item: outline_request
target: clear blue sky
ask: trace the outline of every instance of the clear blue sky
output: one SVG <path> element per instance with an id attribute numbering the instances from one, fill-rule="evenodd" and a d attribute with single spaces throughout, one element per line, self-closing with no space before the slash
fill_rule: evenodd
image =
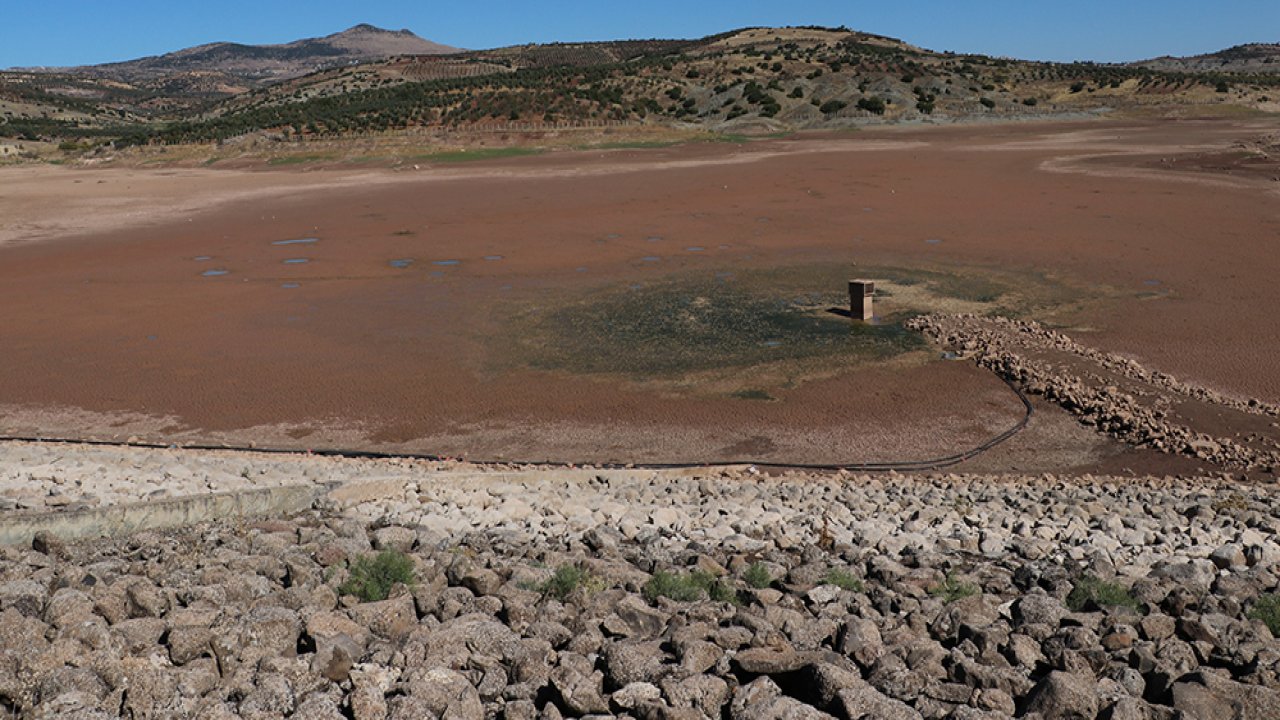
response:
<path id="1" fill-rule="evenodd" d="M 189 0 L 4 0 L 10 6 L 0 24 L 0 67 L 91 64 L 158 54 L 205 42 L 273 43 L 329 34 L 363 22 L 393 29 L 406 28 L 440 43 L 475 49 L 532 42 L 662 37 L 696 37 L 750 25 L 846 25 L 850 28 L 894 36 L 931 49 L 1013 56 L 1027 59 L 1120 61 L 1207 52 L 1246 42 L 1280 42 L 1280 0 L 871 0 L 538 0 L 442 1 L 434 0 Z"/>

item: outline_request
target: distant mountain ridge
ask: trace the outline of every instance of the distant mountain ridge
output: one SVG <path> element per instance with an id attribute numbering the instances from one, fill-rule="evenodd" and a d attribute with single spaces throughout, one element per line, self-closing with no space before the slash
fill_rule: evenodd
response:
<path id="1" fill-rule="evenodd" d="M 1280 74 L 1280 43 L 1249 43 L 1206 54 L 1183 57 L 1164 56 L 1134 63 L 1130 65 L 1166 71 L 1197 72 L 1225 72 L 1249 74 Z"/>
<path id="2" fill-rule="evenodd" d="M 838 27 L 749 27 L 696 39 L 661 39 L 533 44 L 458 52 L 410 33 L 360 25 L 333 35 L 276 45 L 208 44 L 158 56 L 96 67 L 0 71 L 0 136 L 60 144 L 72 149 L 219 142 L 255 135 L 275 143 L 417 128 L 519 132 L 578 127 L 655 126 L 744 134 L 902 122 L 950 121 L 969 118 L 1074 117 L 1134 109 L 1200 115 L 1225 104 L 1270 113 L 1280 107 L 1280 46 L 1261 42 L 1192 58 L 1158 58 L 1143 64 L 1055 63 L 933 51 L 900 40 Z"/>
<path id="3" fill-rule="evenodd" d="M 114 63 L 81 67 L 43 70 L 80 73 L 132 83 L 146 82 L 188 73 L 219 74 L 253 85 L 296 77 L 319 70 L 402 55 L 430 55 L 456 53 L 458 49 L 426 40 L 407 30 L 389 31 L 363 23 L 344 31 L 319 38 L 309 38 L 282 44 L 259 45 L 219 42 L 192 47 L 161 55 Z"/>

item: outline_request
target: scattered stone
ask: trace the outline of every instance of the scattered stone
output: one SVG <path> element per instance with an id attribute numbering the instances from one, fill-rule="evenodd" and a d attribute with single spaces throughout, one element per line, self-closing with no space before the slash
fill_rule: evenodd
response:
<path id="1" fill-rule="evenodd" d="M 1091 720 L 1098 715 L 1098 699 L 1094 690 L 1095 680 L 1083 676 L 1055 670 L 1051 672 L 1032 690 L 1027 703 L 1027 711 L 1037 713 L 1047 720 Z"/>
<path id="2" fill-rule="evenodd" d="M 375 498 L 340 510 L 326 505 L 288 519 L 210 524 L 119 539 L 59 545 L 46 536 L 0 552 L 0 698 L 16 717 L 405 718 L 549 718 L 622 715 L 638 718 L 908 718 L 993 720 L 1008 717 L 1170 720 L 1180 717 L 1269 717 L 1280 704 L 1280 644 L 1257 616 L 1262 599 L 1280 589 L 1274 486 L 1209 479 L 1003 479 L 994 492 L 988 478 L 941 475 L 910 479 L 870 476 L 757 475 L 711 470 L 697 478 L 640 471 L 564 471 L 563 483 L 477 479 L 451 484 L 400 474 Z M 374 603 L 336 593 L 349 575 L 348 561 L 374 549 L 406 551 L 414 562 L 415 585 Z M 1087 574 L 1124 602 L 1068 608 L 1068 595 Z M 676 598 L 645 591 L 657 571 L 715 586 Z M 772 586 L 753 589 L 743 575 L 755 564 L 767 569 Z M 560 567 L 582 570 L 568 585 L 549 591 L 547 581 Z M 825 584 L 837 570 L 858 583 Z M 978 593 L 951 592 L 967 583 Z"/>

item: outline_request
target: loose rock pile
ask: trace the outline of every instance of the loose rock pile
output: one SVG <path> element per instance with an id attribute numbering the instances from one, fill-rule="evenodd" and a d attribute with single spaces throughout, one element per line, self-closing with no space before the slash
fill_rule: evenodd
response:
<path id="1" fill-rule="evenodd" d="M 1134 445 L 1195 457 L 1226 468 L 1253 470 L 1280 467 L 1280 448 L 1273 437 L 1259 439 L 1265 447 L 1237 442 L 1232 438 L 1214 437 L 1172 421 L 1167 412 L 1138 397 L 1140 391 L 1111 382 L 1104 376 L 1088 370 L 1092 366 L 1112 374 L 1118 380 L 1128 380 L 1184 398 L 1263 417 L 1280 417 L 1280 408 L 1257 399 L 1241 400 L 1145 368 L 1133 360 L 1089 348 L 1032 321 L 970 315 L 932 315 L 912 319 L 906 324 L 944 345 L 952 347 L 1031 394 L 1043 396 L 1114 437 Z M 1044 356 L 1047 351 L 1072 362 L 1074 368 Z"/>
<path id="2" fill-rule="evenodd" d="M 1280 647 L 1264 620 L 1269 595 L 1280 590 L 1275 487 L 1211 481 L 942 477 L 757 477 L 744 473 L 730 477 L 528 482 L 408 483 L 390 499 L 348 497 L 299 517 L 248 524 L 218 524 L 70 546 L 43 535 L 29 548 L 0 550 L 0 707 L 12 715 L 37 718 L 174 717 L 229 718 L 550 718 L 616 715 L 640 718 L 1087 718 L 1280 718 Z M 356 559 L 380 551 L 411 557 L 414 581 L 392 586 L 388 599 L 366 602 L 340 592 Z"/>

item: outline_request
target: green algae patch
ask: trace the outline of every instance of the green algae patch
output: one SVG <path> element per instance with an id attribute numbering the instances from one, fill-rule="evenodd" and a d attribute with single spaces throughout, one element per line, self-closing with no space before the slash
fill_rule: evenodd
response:
<path id="1" fill-rule="evenodd" d="M 584 374 L 618 374 L 638 378 L 658 377 L 832 355 L 870 360 L 883 359 L 924 347 L 923 339 L 901 326 L 905 316 L 876 323 L 856 323 L 833 311 L 841 310 L 836 298 L 810 295 L 780 297 L 748 290 L 736 283 L 683 280 L 634 289 L 608 291 L 550 310 L 516 319 L 523 328 L 522 354 L 530 367 Z"/>
<path id="2" fill-rule="evenodd" d="M 932 312 L 998 314 L 1019 317 L 1062 308 L 1080 292 L 1049 278 L 979 268 L 859 266 L 832 264 L 750 269 L 739 267 L 669 275 L 663 279 L 598 286 L 573 292 L 547 292 L 502 318 L 505 330 L 491 353 L 505 365 L 545 371 L 659 383 L 685 392 L 697 388 L 743 401 L 773 401 L 772 391 L 869 364 L 926 362 L 933 356 L 925 339 L 903 326 L 912 316 Z M 868 322 L 850 320 L 847 283 L 850 277 L 865 277 L 876 282 L 875 319 Z"/>

